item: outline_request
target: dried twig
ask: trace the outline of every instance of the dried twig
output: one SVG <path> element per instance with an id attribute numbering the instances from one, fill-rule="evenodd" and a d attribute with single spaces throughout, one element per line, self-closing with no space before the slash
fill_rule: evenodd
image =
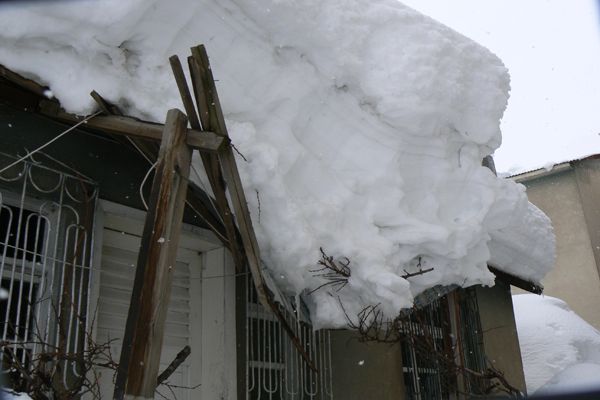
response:
<path id="1" fill-rule="evenodd" d="M 164 371 L 158 375 L 157 380 L 157 385 L 159 385 L 169 378 L 172 374 L 187 358 L 191 354 L 191 349 L 189 345 L 186 345 L 176 356 L 174 359 Z"/>
<path id="2" fill-rule="evenodd" d="M 434 270 L 434 268 L 428 268 L 430 269 L 420 270 L 416 272 L 410 273 L 405 270 L 402 270 L 406 273 L 405 274 L 400 276 L 405 279 L 407 279 L 416 276 L 421 275 Z"/>
<path id="3" fill-rule="evenodd" d="M 434 270 L 434 268 L 424 269 L 422 267 L 422 256 L 418 256 L 418 261 L 416 267 L 418 270 L 415 272 L 409 272 L 404 269 L 405 274 L 401 276 L 402 278 L 407 279 L 416 276 L 421 275 Z"/>
<path id="4" fill-rule="evenodd" d="M 313 274 L 313 276 L 325 279 L 324 283 L 309 292 L 311 294 L 320 289 L 327 286 L 332 286 L 337 292 L 346 286 L 351 275 L 350 260 L 345 257 L 336 261 L 332 256 L 328 256 L 322 248 L 320 248 L 321 258 L 317 263 L 322 267 L 315 270 L 310 270 Z"/>
<path id="5" fill-rule="evenodd" d="M 100 343 L 93 340 L 91 333 L 93 331 L 96 311 L 91 316 L 91 326 L 82 333 L 86 342 L 86 346 L 77 351 L 67 352 L 63 343 L 57 344 L 47 341 L 39 330 L 33 329 L 32 339 L 24 340 L 0 341 L 0 349 L 4 370 L 7 371 L 5 384 L 15 391 L 26 393 L 34 399 L 51 399 L 56 400 L 79 399 L 83 396 L 97 400 L 101 398 L 98 368 L 103 368 L 113 372 L 113 378 L 118 367 L 118 363 L 113 356 L 111 346 L 118 339 L 111 339 Z M 187 345 L 177 356 L 169 366 L 157 379 L 157 385 L 165 385 L 171 393 L 174 388 L 192 389 L 196 387 L 188 387 L 174 385 L 166 381 L 171 374 L 180 366 L 191 352 Z M 26 350 L 36 346 L 42 350 L 32 354 Z M 27 353 L 26 359 L 23 363 L 21 351 Z M 78 373 L 73 374 L 71 370 L 72 364 Z M 52 307 L 54 313 L 59 313 L 58 307 Z M 83 315 L 76 318 L 83 320 Z M 64 378 L 68 373 L 68 379 Z"/>

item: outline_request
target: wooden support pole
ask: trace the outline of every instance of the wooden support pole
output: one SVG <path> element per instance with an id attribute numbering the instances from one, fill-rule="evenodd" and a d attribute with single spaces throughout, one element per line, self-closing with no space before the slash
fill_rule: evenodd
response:
<path id="1" fill-rule="evenodd" d="M 232 150 L 230 146 L 224 146 L 219 155 L 223 176 L 226 181 L 235 213 L 252 277 L 257 291 L 258 300 L 267 310 L 272 308 L 268 298 L 266 286 L 260 272 L 260 252 L 254 232 L 250 215 Z M 210 129 L 220 135 L 228 137 L 228 133 L 206 51 L 203 45 L 191 48 L 192 58 L 190 64 L 199 70 L 195 73 L 192 69 L 192 75 L 200 78 L 201 82 L 194 83 L 194 87 L 202 86 L 202 99 L 197 99 L 200 118 L 205 129 Z M 220 171 L 218 164 L 216 168 Z"/>
<path id="2" fill-rule="evenodd" d="M 245 257 L 238 239 L 238 235 L 235 226 L 235 222 L 225 194 L 225 184 L 221 172 L 217 155 L 200 152 L 200 155 L 215 198 L 217 207 L 222 218 L 228 240 L 228 247 L 231 252 L 237 271 L 242 272 L 245 267 Z M 189 115 L 194 115 L 190 119 L 191 128 L 199 130 L 202 128 L 207 129 L 214 124 L 207 118 L 206 109 L 207 100 L 205 96 L 204 83 L 200 68 L 196 61 L 191 56 L 188 60 L 193 89 L 200 116 L 195 111 L 194 106 L 190 92 L 186 82 L 181 64 L 177 56 L 173 56 L 169 59 L 184 106 Z M 224 138 L 229 143 L 228 138 L 222 133 L 215 132 L 215 134 Z"/>
<path id="3" fill-rule="evenodd" d="M 264 308 L 273 312 L 290 338 L 297 350 L 310 368 L 316 373 L 317 369 L 298 338 L 275 302 L 265 282 L 261 272 L 260 250 L 256 238 L 243 188 L 231 146 L 225 145 L 219 152 L 218 165 L 214 168 L 221 173 L 227 185 L 240 233 L 248 264 L 259 301 Z M 203 45 L 191 48 L 192 56 L 190 62 L 192 78 L 200 79 L 200 82 L 195 82 L 193 88 L 200 87 L 196 94 L 199 114 L 203 127 L 227 138 L 229 138 L 207 53 Z"/>
<path id="4" fill-rule="evenodd" d="M 168 112 L 157 162 L 148 211 L 145 222 L 130 305 L 115 386 L 114 399 L 149 399 L 154 398 L 163 338 L 165 322 L 185 202 L 191 159 L 191 149 L 186 143 L 187 117 L 181 112 L 175 109 Z"/>

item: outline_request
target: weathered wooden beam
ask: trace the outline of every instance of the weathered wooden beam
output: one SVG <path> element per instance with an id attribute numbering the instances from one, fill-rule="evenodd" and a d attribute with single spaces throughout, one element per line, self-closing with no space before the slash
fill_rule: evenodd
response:
<path id="1" fill-rule="evenodd" d="M 133 288 L 115 387 L 114 399 L 140 399 L 154 398 L 164 331 L 164 327 L 181 228 L 191 161 L 191 148 L 187 146 L 185 138 L 187 122 L 186 116 L 178 110 L 170 110 L 167 115 L 149 202 L 149 207 L 144 226 Z"/>
<path id="2" fill-rule="evenodd" d="M 0 77 L 4 78 L 9 81 L 27 90 L 40 96 L 45 96 L 48 89 L 47 87 L 43 86 L 32 80 L 24 77 L 14 72 L 0 64 Z"/>
<path id="3" fill-rule="evenodd" d="M 496 275 L 496 277 L 511 285 L 515 286 L 531 293 L 541 295 L 543 292 L 543 287 L 539 285 L 516 276 L 505 272 L 498 269 L 492 266 L 488 266 L 489 270 Z"/>
<path id="4" fill-rule="evenodd" d="M 225 183 L 220 169 L 218 156 L 206 153 L 200 153 L 201 159 L 214 195 L 219 212 L 223 220 L 229 244 L 228 248 L 231 252 L 237 272 L 242 272 L 246 264 L 246 258 L 238 239 L 238 234 L 233 216 L 227 198 L 225 191 Z M 200 129 L 200 124 L 205 129 L 211 129 L 211 121 L 207 119 L 207 100 L 204 88 L 204 81 L 200 67 L 191 56 L 188 61 L 194 94 L 198 108 L 199 119 L 192 120 L 192 128 Z M 183 73 L 180 62 L 171 62 L 174 74 L 176 78 L 182 99 L 186 108 L 193 108 L 193 104 L 189 90 L 185 81 L 182 81 Z M 220 131 L 217 135 L 224 136 Z"/>
<path id="5" fill-rule="evenodd" d="M 211 209 L 210 205 L 214 203 L 207 193 L 202 192 L 194 182 L 188 181 L 188 191 L 186 200 L 186 204 L 207 226 L 221 241 L 225 247 L 229 247 L 229 242 L 226 235 L 223 224 L 216 218 Z M 159 147 L 159 143 L 152 141 L 148 141 L 142 138 L 126 136 L 121 138 L 128 140 L 148 162 L 151 166 L 157 158 Z M 100 108 L 107 115 L 124 115 L 117 106 L 108 102 L 100 95 L 96 91 L 92 91 L 90 94 Z M 192 107 L 193 116 L 192 120 L 198 120 Z M 177 63 L 179 59 L 173 60 L 171 56 L 171 63 Z M 200 127 L 200 124 L 190 123 L 194 127 Z M 207 204 L 202 200 L 207 199 Z M 188 107 L 186 107 L 186 112 L 188 111 Z"/>
<path id="6" fill-rule="evenodd" d="M 188 183 L 188 191 L 186 200 L 186 204 L 199 219 L 214 233 L 224 246 L 229 248 L 229 241 L 223 224 L 214 205 L 217 202 L 211 197 L 209 193 L 205 193 L 197 184 L 190 180 Z M 158 147 L 159 143 L 138 138 L 132 137 L 125 137 L 137 150 L 148 162 L 150 167 L 156 161 L 158 153 Z"/>
<path id="7" fill-rule="evenodd" d="M 240 176 L 231 146 L 227 145 L 223 147 L 219 153 L 220 166 L 227 186 L 235 213 L 249 267 L 259 302 L 268 310 L 273 312 L 290 338 L 299 353 L 312 371 L 317 371 L 316 367 L 310 358 L 299 339 L 274 300 L 265 282 L 260 270 L 261 266 L 260 251 L 254 231 Z M 208 57 L 204 45 L 192 47 L 192 58 L 191 65 L 200 70 L 192 74 L 200 78 L 204 101 L 197 101 L 203 126 L 223 136 L 228 137 L 226 126 Z"/>
<path id="8" fill-rule="evenodd" d="M 224 146 L 219 155 L 222 170 L 230 195 L 248 262 L 250 270 L 260 303 L 267 309 L 272 308 L 266 293 L 266 287 L 260 271 L 260 253 L 252 225 L 250 215 L 232 150 L 230 146 Z M 194 74 L 201 79 L 200 85 L 203 89 L 203 95 L 204 101 L 197 102 L 200 110 L 200 117 L 204 127 L 228 138 L 228 134 L 207 54 L 203 45 L 192 47 L 192 65 L 200 70 Z"/>
<path id="9" fill-rule="evenodd" d="M 108 115 L 106 116 L 98 116 L 90 120 L 86 124 L 87 129 L 88 128 L 119 135 L 123 135 L 161 141 L 164 125 L 139 120 L 129 117 L 114 115 Z M 203 152 L 217 152 L 229 140 L 209 131 L 189 130 L 186 136 L 186 144 Z M 57 109 L 58 105 L 53 102 L 40 102 L 40 113 L 56 120 L 67 123 L 74 123 L 78 122 L 83 118 Z"/>
<path id="10" fill-rule="evenodd" d="M 201 129 L 200 121 L 197 114 L 190 92 L 181 63 L 177 55 L 172 55 L 169 59 L 171 67 L 183 104 L 191 126 L 194 129 Z"/>
<path id="11" fill-rule="evenodd" d="M 107 101 L 97 92 L 94 89 L 90 94 L 90 95 L 103 112 L 107 115 L 115 115 L 122 116 L 124 115 L 116 105 L 112 104 Z"/>

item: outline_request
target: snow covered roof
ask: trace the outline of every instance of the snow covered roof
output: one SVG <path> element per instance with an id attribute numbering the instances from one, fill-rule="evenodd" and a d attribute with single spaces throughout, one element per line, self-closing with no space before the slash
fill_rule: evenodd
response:
<path id="1" fill-rule="evenodd" d="M 566 171 L 572 168 L 573 163 L 589 160 L 600 159 L 600 154 L 590 154 L 590 155 L 557 163 L 551 162 L 541 168 L 521 172 L 508 177 L 519 183 L 547 176 Z"/>
<path id="2" fill-rule="evenodd" d="M 37 3 L 0 8 L 0 63 L 51 87 L 53 93 L 70 112 L 90 113 L 94 105 L 88 94 L 94 89 L 127 113 L 162 122 L 167 109 L 182 106 L 166 59 L 172 54 L 185 54 L 190 46 L 200 43 L 207 45 L 232 140 L 245 158 L 238 160 L 264 261 L 276 281 L 290 293 L 313 289 L 324 282 L 314 272 L 322 247 L 329 256 L 350 261 L 351 276 L 342 290 L 318 290 L 312 294 L 312 315 L 316 325 L 343 326 L 347 321 L 340 304 L 353 316 L 367 305 L 380 304 L 385 315 L 392 316 L 412 304 L 413 296 L 434 285 L 494 284 L 487 264 L 538 283 L 554 262 L 554 241 L 549 219 L 528 203 L 523 186 L 498 178 L 480 163 L 483 158 L 501 145 L 499 122 L 508 101 L 509 76 L 501 61 L 488 50 L 431 19 L 393 0 L 310 0 L 301 2 L 274 0 L 184 0 L 175 5 L 157 0 L 109 0 L 102 2 Z M 421 268 L 434 270 L 406 279 L 402 277 Z"/>

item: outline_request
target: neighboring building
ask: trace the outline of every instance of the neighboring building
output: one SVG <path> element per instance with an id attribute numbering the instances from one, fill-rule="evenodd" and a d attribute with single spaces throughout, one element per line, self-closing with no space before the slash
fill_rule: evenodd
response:
<path id="1" fill-rule="evenodd" d="M 492 288 L 477 287 L 432 289 L 418 297 L 415 311 L 406 314 L 400 329 L 410 340 L 399 343 L 361 343 L 355 332 L 343 330 L 313 331 L 309 314 L 300 297 L 288 299 L 279 294 L 282 313 L 318 370 L 313 372 L 301 358 L 278 320 L 259 305 L 249 275 L 237 273 L 227 249 L 191 208 L 186 211 L 167 320 L 160 368 L 165 368 L 183 346 L 189 345 L 193 352 L 168 380 L 173 386 L 160 392 L 169 398 L 278 399 L 418 399 L 465 398 L 461 393 L 483 394 L 491 386 L 487 376 L 447 373 L 431 350 L 455 362 L 455 366 L 484 374 L 489 367 L 502 373 L 511 386 L 526 391 L 510 295 L 509 284 L 529 287 L 522 280 L 497 272 L 497 284 Z M 26 366 L 38 353 L 58 348 L 68 353 L 80 354 L 88 349 L 87 331 L 96 343 L 107 343 L 116 361 L 120 350 L 145 213 L 139 187 L 151 165 L 137 145 L 102 130 L 85 126 L 62 138 L 60 142 L 0 174 L 0 276 L 9 296 L 0 309 L 1 339 L 11 343 L 3 348 L 3 363 L 10 352 Z M 0 166 L 4 166 L 63 131 L 65 127 L 43 111 L 51 103 L 43 95 L 44 89 L 31 81 L 10 75 L 6 69 L 0 79 Z M 77 360 L 63 363 L 65 388 L 83 373 Z M 102 396 L 110 399 L 112 391 L 111 371 L 98 369 Z M 192 200 L 211 206 L 200 188 L 190 183 Z"/>
<path id="2" fill-rule="evenodd" d="M 567 302 L 573 311 L 600 330 L 600 155 L 593 155 L 588 157 L 556 164 L 552 168 L 535 170 L 512 176 L 514 180 L 525 185 L 530 201 L 538 207 L 551 219 L 556 237 L 557 258 L 555 267 L 542 281 L 545 294 L 557 297 Z"/>

